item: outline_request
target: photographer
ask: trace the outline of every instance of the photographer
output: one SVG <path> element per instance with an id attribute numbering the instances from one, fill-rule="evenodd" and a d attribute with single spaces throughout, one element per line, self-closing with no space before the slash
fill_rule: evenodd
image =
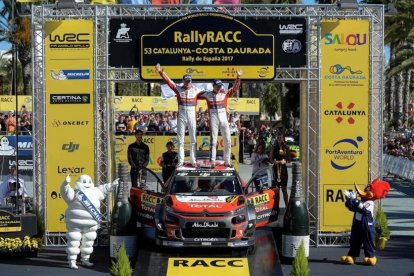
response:
<path id="1" fill-rule="evenodd" d="M 24 180 L 19 177 L 19 183 L 17 183 L 17 170 L 16 165 L 11 165 L 10 168 L 10 173 L 0 186 L 0 207 L 5 205 L 5 199 L 9 197 L 23 196 L 23 197 L 27 195 L 27 192 L 24 185 Z"/>

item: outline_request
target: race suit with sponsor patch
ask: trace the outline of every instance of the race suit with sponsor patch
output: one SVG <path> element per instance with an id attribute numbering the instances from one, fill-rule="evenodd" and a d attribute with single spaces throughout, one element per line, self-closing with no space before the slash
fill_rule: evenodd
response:
<path id="1" fill-rule="evenodd" d="M 184 155 L 185 157 L 184 149 L 185 129 L 187 125 L 190 141 L 190 159 L 193 164 L 196 162 L 196 115 L 195 111 L 197 103 L 197 97 L 202 91 L 197 88 L 192 86 L 187 88 L 176 84 L 163 72 L 159 72 L 160 75 L 165 82 L 175 93 L 177 98 L 178 106 L 177 130 L 178 144 L 178 163 L 181 164 L 184 162 Z"/>
<path id="2" fill-rule="evenodd" d="M 216 93 L 213 91 L 206 91 L 199 95 L 199 99 L 205 99 L 207 102 L 210 118 L 211 144 L 210 142 L 211 150 L 211 162 L 215 162 L 216 158 L 217 137 L 219 129 L 223 138 L 224 144 L 224 153 L 223 159 L 226 164 L 230 164 L 231 155 L 230 146 L 231 145 L 229 125 L 227 115 L 227 104 L 228 98 L 234 94 L 239 89 L 240 85 L 240 78 L 238 77 L 233 87 L 227 91 L 223 90 L 223 89 Z"/>

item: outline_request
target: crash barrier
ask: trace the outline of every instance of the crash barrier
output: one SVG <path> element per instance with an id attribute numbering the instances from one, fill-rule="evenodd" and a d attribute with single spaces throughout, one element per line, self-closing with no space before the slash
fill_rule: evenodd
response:
<path id="1" fill-rule="evenodd" d="M 412 161 L 406 158 L 398 157 L 390 155 L 384 155 L 383 160 L 383 171 L 388 174 L 391 174 L 410 181 L 414 181 L 414 161 Z"/>

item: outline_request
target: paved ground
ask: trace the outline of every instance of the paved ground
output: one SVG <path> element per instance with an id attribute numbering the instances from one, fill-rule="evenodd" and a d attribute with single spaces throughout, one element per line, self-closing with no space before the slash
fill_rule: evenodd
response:
<path id="1" fill-rule="evenodd" d="M 383 208 L 388 216 L 392 239 L 388 242 L 386 250 L 378 253 L 378 264 L 374 267 L 365 266 L 360 264 L 352 265 L 342 265 L 338 261 L 342 255 L 347 254 L 348 248 L 343 247 L 327 248 L 321 247 L 317 248 L 313 247 L 310 248 L 309 264 L 311 270 L 310 275 L 332 275 L 339 276 L 366 275 L 368 274 L 377 276 L 381 275 L 400 276 L 406 275 L 410 276 L 414 276 L 414 252 L 413 248 L 414 242 L 414 184 L 402 180 L 397 178 L 390 178 L 386 179 L 391 183 L 392 188 L 388 197 L 383 202 Z M 29 275 L 33 276 L 42 275 L 57 275 L 61 276 L 72 275 L 108 275 L 110 262 L 108 254 L 108 248 L 104 247 L 97 247 L 92 255 L 92 260 L 97 265 L 92 268 L 85 268 L 80 266 L 79 270 L 71 270 L 67 268 L 65 248 L 53 248 L 49 247 L 42 250 L 37 257 L 22 259 L 0 259 L 0 275 Z M 243 177 L 248 178 L 251 174 L 249 170 L 250 166 L 242 165 L 241 170 Z M 282 269 L 283 275 L 289 275 L 292 268 L 290 264 L 282 264 Z M 283 201 L 280 206 L 283 207 Z"/>

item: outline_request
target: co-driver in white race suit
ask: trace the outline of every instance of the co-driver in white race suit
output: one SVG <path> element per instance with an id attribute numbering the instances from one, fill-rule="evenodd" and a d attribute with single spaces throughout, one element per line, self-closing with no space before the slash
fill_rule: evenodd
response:
<path id="1" fill-rule="evenodd" d="M 190 159 L 193 166 L 196 166 L 196 113 L 195 111 L 197 103 L 197 97 L 202 91 L 197 88 L 192 86 L 192 79 L 190 75 L 186 74 L 183 77 L 183 85 L 179 86 L 172 81 L 161 68 L 160 64 L 157 64 L 155 68 L 165 82 L 176 94 L 178 105 L 177 131 L 178 141 L 178 162 L 177 166 L 181 166 L 184 162 L 184 150 L 185 128 L 187 125 L 190 139 Z"/>
<path id="2" fill-rule="evenodd" d="M 231 156 L 230 145 L 231 145 L 229 125 L 227 115 L 227 104 L 228 98 L 238 91 L 240 84 L 240 77 L 244 71 L 240 70 L 237 73 L 237 78 L 233 87 L 227 91 L 222 88 L 223 84 L 221 80 L 213 80 L 213 91 L 206 91 L 199 95 L 199 99 L 205 99 L 207 102 L 210 118 L 211 146 L 211 155 L 210 159 L 211 163 L 211 167 L 215 167 L 214 166 L 216 159 L 216 152 L 218 132 L 219 128 L 224 141 L 224 154 L 223 158 L 226 166 L 231 166 Z"/>

